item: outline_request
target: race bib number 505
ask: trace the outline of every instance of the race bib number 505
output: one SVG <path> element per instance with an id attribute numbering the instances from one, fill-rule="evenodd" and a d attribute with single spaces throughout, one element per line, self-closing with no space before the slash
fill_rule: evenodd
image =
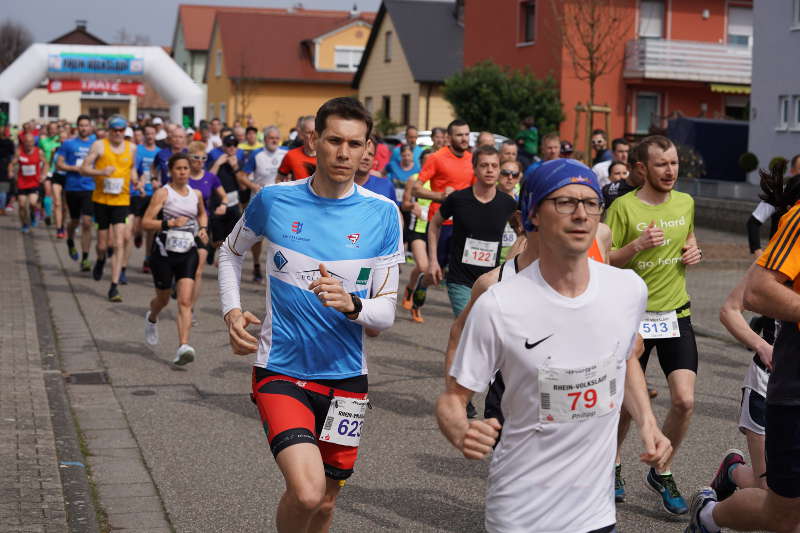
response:
<path id="1" fill-rule="evenodd" d="M 346 446 L 355 447 L 359 445 L 366 411 L 369 401 L 363 400 L 339 397 L 334 397 L 330 404 L 326 419 L 319 437 L 321 441 L 330 442 Z"/>

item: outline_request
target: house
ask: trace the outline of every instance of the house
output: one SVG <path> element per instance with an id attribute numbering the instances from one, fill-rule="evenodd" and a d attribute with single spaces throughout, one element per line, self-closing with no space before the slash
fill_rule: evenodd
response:
<path id="1" fill-rule="evenodd" d="M 374 14 L 353 12 L 292 12 L 270 13 L 218 11 L 214 20 L 204 80 L 207 85 L 207 116 L 230 123 L 252 116 L 258 125 L 276 124 L 285 132 L 294 125 L 299 116 L 313 114 L 329 98 L 354 95 L 350 84 L 369 35 Z"/>
<path id="2" fill-rule="evenodd" d="M 800 152 L 800 73 L 792 67 L 791 56 L 775 51 L 800 49 L 800 0 L 776 0 L 769 2 L 756 2 L 754 9 L 753 75 L 748 149 L 757 155 L 761 168 L 766 168 L 773 157 L 780 156 L 789 159 Z M 758 173 L 751 173 L 748 178 L 754 183 L 758 182 Z"/>
<path id="3" fill-rule="evenodd" d="M 677 116 L 746 119 L 748 112 L 751 72 L 751 48 L 753 40 L 753 0 L 610 0 L 619 22 L 613 34 L 623 43 L 611 58 L 611 71 L 597 81 L 594 105 L 610 106 L 609 127 L 611 137 L 642 135 L 666 127 L 667 118 Z M 466 67 L 486 59 L 517 69 L 529 68 L 537 77 L 552 75 L 559 85 L 565 118 L 560 127 L 562 137 L 576 141 L 581 150 L 585 145 L 585 116 L 577 117 L 576 106 L 586 104 L 589 98 L 589 83 L 576 77 L 571 54 L 562 33 L 562 29 L 570 29 L 570 23 L 561 24 L 563 10 L 574 8 L 579 0 L 552 2 L 548 0 L 510 0 L 502 2 L 465 0 L 464 62 Z M 608 2 L 583 2 L 584 6 L 594 3 L 603 5 L 598 22 L 601 28 L 607 28 L 610 20 Z M 593 127 L 605 127 L 605 117 L 597 115 Z"/>
<path id="4" fill-rule="evenodd" d="M 455 1 L 449 0 L 440 1 L 422 0 L 383 0 L 365 50 L 352 84 L 367 109 L 374 114 L 380 111 L 393 122 L 403 125 L 413 124 L 426 131 L 436 126 L 445 127 L 454 117 L 453 107 L 442 96 L 443 81 L 461 70 L 463 62 L 464 27 L 458 20 Z"/>

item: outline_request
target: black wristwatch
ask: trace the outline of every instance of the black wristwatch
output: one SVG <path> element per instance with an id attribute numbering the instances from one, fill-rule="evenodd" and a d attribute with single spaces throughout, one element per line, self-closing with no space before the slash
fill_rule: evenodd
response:
<path id="1" fill-rule="evenodd" d="M 347 318 L 351 320 L 357 319 L 359 315 L 363 308 L 363 303 L 360 298 L 356 294 L 352 293 L 350 295 L 354 306 L 354 310 L 348 313 L 344 313 Z"/>

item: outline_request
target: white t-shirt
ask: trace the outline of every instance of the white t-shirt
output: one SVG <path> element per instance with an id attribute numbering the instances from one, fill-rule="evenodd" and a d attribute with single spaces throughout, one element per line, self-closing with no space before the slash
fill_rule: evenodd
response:
<path id="1" fill-rule="evenodd" d="M 606 185 L 610 183 L 609 175 L 609 171 L 612 160 L 603 161 L 598 163 L 592 167 L 592 171 L 597 175 L 599 185 L 601 189 Z"/>
<path id="2" fill-rule="evenodd" d="M 287 150 L 277 149 L 273 152 L 269 152 L 266 148 L 259 151 L 255 156 L 255 168 L 251 178 L 253 182 L 263 187 L 275 183 L 278 171 L 282 161 L 287 152 Z"/>
<path id="3" fill-rule="evenodd" d="M 222 142 L 220 134 L 210 134 L 207 143 L 207 152 L 209 152 L 215 148 L 222 146 Z"/>
<path id="4" fill-rule="evenodd" d="M 500 442 L 494 452 L 490 466 L 486 499 L 486 529 L 491 532 L 538 533 L 588 532 L 616 522 L 613 489 L 613 472 L 619 411 L 623 398 L 627 361 L 647 300 L 647 285 L 634 273 L 589 260 L 590 281 L 585 292 L 574 299 L 561 296 L 543 280 L 537 261 L 517 274 L 496 284 L 477 300 L 469 315 L 450 372 L 460 385 L 477 392 L 484 391 L 497 368 L 503 373 L 506 387 L 501 406 L 506 419 Z M 604 368 L 601 379 L 554 387 L 549 397 L 540 396 L 540 380 L 556 372 L 564 379 L 581 379 Z M 568 410 L 579 402 L 577 413 L 590 406 L 596 410 L 593 415 L 578 415 L 580 421 L 548 422 L 543 401 L 552 408 L 559 406 Z M 569 390 L 581 390 L 579 398 L 569 397 Z"/>
<path id="5" fill-rule="evenodd" d="M 772 205 L 764 201 L 761 200 L 751 215 L 762 224 L 766 221 L 776 212 L 776 208 Z"/>

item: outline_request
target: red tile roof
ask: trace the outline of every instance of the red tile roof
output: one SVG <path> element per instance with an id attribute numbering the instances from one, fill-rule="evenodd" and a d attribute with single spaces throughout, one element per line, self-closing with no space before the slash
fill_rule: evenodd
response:
<path id="1" fill-rule="evenodd" d="M 313 45 L 311 40 L 359 20 L 371 23 L 375 14 L 363 14 L 351 19 L 347 13 L 338 16 L 324 15 L 231 12 L 226 10 L 217 13 L 217 28 L 221 35 L 225 71 L 228 77 L 311 82 L 329 82 L 347 84 L 351 82 L 354 73 L 346 72 L 319 72 L 314 67 L 312 57 Z"/>
<path id="2" fill-rule="evenodd" d="M 205 5 L 194 5 L 180 4 L 179 9 L 179 15 L 178 19 L 182 24 L 185 49 L 192 50 L 205 51 L 209 49 L 214 20 L 216 13 L 221 10 L 242 13 L 264 13 L 287 14 L 288 10 L 284 8 L 268 8 L 240 7 Z M 291 13 L 302 15 L 324 16 L 342 18 L 348 16 L 348 11 L 307 10 L 300 8 L 294 8 Z M 362 13 L 361 17 L 371 23 L 374 19 L 375 13 Z"/>

